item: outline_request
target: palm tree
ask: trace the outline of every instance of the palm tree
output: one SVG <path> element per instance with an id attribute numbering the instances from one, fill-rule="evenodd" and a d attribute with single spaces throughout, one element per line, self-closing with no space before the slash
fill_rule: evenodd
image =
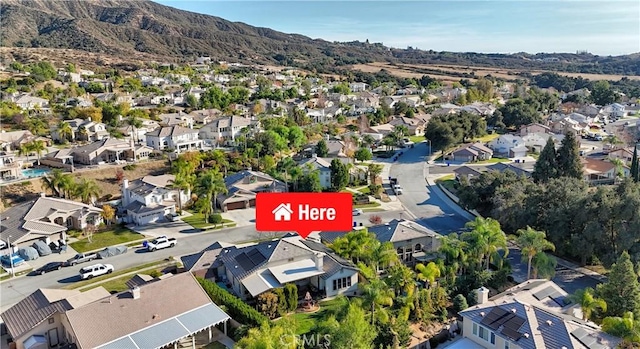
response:
<path id="1" fill-rule="evenodd" d="M 86 178 L 82 178 L 79 182 L 75 184 L 74 193 L 80 198 L 83 203 L 88 204 L 93 203 L 94 199 L 98 197 L 101 194 L 102 190 L 96 183 L 95 181 Z"/>
<path id="2" fill-rule="evenodd" d="M 195 175 L 189 175 L 179 174 L 175 175 L 174 179 L 170 181 L 170 187 L 178 190 L 178 204 L 180 212 L 182 213 L 183 209 L 182 195 L 182 191 L 189 192 L 192 188 L 192 184 L 194 180 Z"/>
<path id="3" fill-rule="evenodd" d="M 375 184 L 375 179 L 382 173 L 383 167 L 382 165 L 372 163 L 368 165 L 368 170 L 371 184 Z"/>
<path id="4" fill-rule="evenodd" d="M 88 132 L 85 126 L 80 126 L 78 130 L 77 140 L 78 139 L 83 141 L 87 141 L 88 139 Z"/>
<path id="5" fill-rule="evenodd" d="M 607 333 L 624 339 L 626 342 L 635 343 L 640 342 L 640 321 L 634 318 L 634 314 L 631 312 L 627 312 L 621 317 L 607 317 L 602 320 L 602 330 Z"/>
<path id="6" fill-rule="evenodd" d="M 29 155 L 31 154 L 32 150 L 32 144 L 30 143 L 27 143 L 20 145 L 17 150 L 19 156 L 26 156 L 27 162 L 29 162 Z"/>
<path id="7" fill-rule="evenodd" d="M 604 138 L 604 143 L 609 145 L 611 150 L 615 149 L 617 145 L 619 145 L 625 143 L 616 136 L 617 135 L 611 134 Z"/>
<path id="8" fill-rule="evenodd" d="M 57 126 L 57 128 L 58 138 L 61 140 L 68 141 L 72 140 L 73 135 L 73 131 L 71 127 L 68 123 L 64 121 L 60 121 Z"/>
<path id="9" fill-rule="evenodd" d="M 403 292 L 407 295 L 412 296 L 415 284 L 415 275 L 413 271 L 409 268 L 403 264 L 399 263 L 389 268 L 388 273 L 386 280 L 393 290 L 396 297 L 401 296 Z"/>
<path id="10" fill-rule="evenodd" d="M 385 147 L 385 148 L 388 152 L 393 146 L 397 145 L 397 141 L 395 140 L 393 136 L 389 135 L 383 138 L 382 143 Z"/>
<path id="11" fill-rule="evenodd" d="M 440 277 L 441 273 L 440 268 L 433 262 L 429 262 L 426 266 L 422 263 L 418 263 L 415 268 L 417 272 L 417 279 L 424 282 L 428 282 L 428 285 L 432 285 L 435 283 L 436 279 Z"/>
<path id="12" fill-rule="evenodd" d="M 520 229 L 516 232 L 520 235 L 516 238 L 516 243 L 520 246 L 522 253 L 522 258 L 527 260 L 527 279 L 530 279 L 532 260 L 537 253 L 549 250 L 555 250 L 555 245 L 547 240 L 545 232 L 535 230 L 528 226 L 526 229 Z"/>
<path id="13" fill-rule="evenodd" d="M 65 174 L 61 177 L 59 185 L 58 183 L 59 192 L 63 194 L 63 198 L 69 199 L 71 199 L 76 196 L 75 195 L 76 191 L 75 192 L 76 183 L 74 179 L 71 175 L 67 174 Z"/>
<path id="14" fill-rule="evenodd" d="M 60 169 L 53 169 L 50 173 L 43 177 L 42 179 L 44 186 L 52 191 L 53 195 L 57 195 L 59 197 L 63 197 L 63 192 L 61 188 L 61 184 L 65 175 Z"/>
<path id="15" fill-rule="evenodd" d="M 229 168 L 229 162 L 227 159 L 227 155 L 222 150 L 218 149 L 211 151 L 208 155 L 210 156 L 211 160 L 209 163 L 209 165 L 218 167 L 216 169 L 223 172 L 224 176 L 227 176 L 228 166 Z"/>
<path id="16" fill-rule="evenodd" d="M 485 268 L 489 270 L 490 263 L 500 249 L 504 251 L 504 258 L 508 255 L 507 239 L 505 234 L 502 230 L 498 221 L 491 218 L 487 218 L 477 217 L 475 220 L 467 223 L 465 227 L 473 229 L 469 232 L 462 233 L 463 240 L 468 241 L 472 250 L 475 254 L 478 262 L 482 265 L 483 260 L 486 263 Z"/>
<path id="17" fill-rule="evenodd" d="M 615 166 L 615 173 L 616 177 L 624 177 L 624 164 L 621 159 L 615 158 L 611 158 L 613 159 L 609 159 L 609 162 Z"/>
<path id="18" fill-rule="evenodd" d="M 375 267 L 378 268 L 378 267 L 385 268 L 400 262 L 397 252 L 395 248 L 391 242 L 386 242 L 378 245 L 373 254 L 372 262 L 375 263 Z"/>
<path id="19" fill-rule="evenodd" d="M 29 144 L 31 144 L 31 150 L 36 153 L 37 157 L 38 165 L 40 165 L 40 160 L 42 152 L 46 151 L 46 146 L 43 140 L 35 140 Z"/>
<path id="20" fill-rule="evenodd" d="M 590 320 L 592 313 L 598 309 L 605 312 L 607 308 L 606 302 L 603 299 L 595 297 L 593 288 L 588 287 L 588 288 L 578 290 L 573 294 L 569 296 L 569 299 L 579 305 L 580 305 L 582 312 L 584 321 Z"/>
<path id="21" fill-rule="evenodd" d="M 135 138 L 134 139 L 137 144 L 139 142 L 137 130 L 143 125 L 142 121 L 138 119 L 134 114 L 127 119 L 128 124 L 132 127 L 132 134 Z"/>
<path id="22" fill-rule="evenodd" d="M 393 290 L 389 289 L 387 285 L 379 279 L 375 278 L 362 286 L 362 297 L 365 304 L 371 307 L 371 324 L 375 324 L 375 319 L 376 309 L 381 309 L 382 306 L 392 306 L 394 297 Z"/>
<path id="23" fill-rule="evenodd" d="M 202 173 L 198 180 L 197 189 L 200 194 L 206 195 L 209 200 L 210 208 L 210 212 L 216 212 L 217 210 L 215 203 L 218 194 L 225 194 L 228 192 L 222 176 L 216 169 L 212 169 Z M 208 220 L 208 215 L 205 215 L 205 220 L 209 221 Z"/>

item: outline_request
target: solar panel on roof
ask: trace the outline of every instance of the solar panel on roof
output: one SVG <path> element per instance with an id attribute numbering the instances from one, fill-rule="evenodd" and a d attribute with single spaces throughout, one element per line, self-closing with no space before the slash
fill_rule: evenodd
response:
<path id="1" fill-rule="evenodd" d="M 253 263 L 246 254 L 244 252 L 235 257 L 236 262 L 245 270 L 250 270 L 255 266 Z"/>
<path id="2" fill-rule="evenodd" d="M 537 300 L 541 300 L 545 298 L 550 296 L 555 290 L 552 287 L 548 287 L 544 289 L 533 294 L 533 295 Z"/>
<path id="3" fill-rule="evenodd" d="M 592 349 L 605 349 L 606 347 L 605 345 L 598 343 L 597 337 L 591 336 L 585 329 L 579 328 L 570 333 L 575 338 L 582 344 L 586 347 Z"/>
<path id="4" fill-rule="evenodd" d="M 510 339 L 516 341 L 521 337 L 522 337 L 522 333 L 518 332 L 518 331 L 506 328 L 504 328 L 500 333 L 506 336 Z"/>
<path id="5" fill-rule="evenodd" d="M 266 260 L 266 258 L 257 250 L 251 250 L 247 255 L 247 256 L 254 264 L 254 266 L 256 266 L 260 264 Z"/>

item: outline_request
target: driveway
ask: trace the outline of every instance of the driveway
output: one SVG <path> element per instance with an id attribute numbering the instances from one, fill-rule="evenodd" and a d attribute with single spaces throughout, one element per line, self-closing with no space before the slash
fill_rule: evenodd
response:
<path id="1" fill-rule="evenodd" d="M 196 232 L 199 232 L 199 230 L 195 229 L 190 225 L 180 220 L 174 222 L 154 223 L 149 224 L 144 226 L 127 226 L 136 232 L 151 237 L 165 236 L 170 237 L 177 238 L 177 239 Z"/>

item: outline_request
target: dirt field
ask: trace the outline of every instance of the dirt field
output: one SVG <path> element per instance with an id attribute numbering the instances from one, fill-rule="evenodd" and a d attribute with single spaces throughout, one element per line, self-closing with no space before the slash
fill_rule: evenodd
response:
<path id="1" fill-rule="evenodd" d="M 44 190 L 41 179 L 34 179 L 0 187 L 0 212 L 14 204 L 27 201 L 36 198 L 40 193 L 45 192 L 51 196 L 51 191 Z M 118 166 L 110 166 L 106 168 L 92 170 L 80 170 L 73 174 L 77 178 L 94 179 L 102 190 L 102 198 L 106 198 L 109 194 L 113 200 L 120 196 L 120 184 L 116 182 L 116 171 L 121 170 L 124 165 Z M 125 178 L 130 181 L 141 178 L 150 174 L 164 174 L 168 169 L 166 161 L 155 161 L 151 162 L 137 164 L 136 169 L 129 171 L 123 171 Z"/>
<path id="2" fill-rule="evenodd" d="M 493 68 L 469 66 L 441 65 L 422 65 L 400 64 L 393 66 L 385 62 L 373 62 L 375 63 L 353 65 L 351 69 L 374 73 L 384 69 L 397 76 L 408 78 L 418 78 L 425 75 L 447 81 L 459 81 L 461 78 L 454 76 L 446 75 L 446 72 L 468 73 L 475 72 L 476 76 L 482 76 L 491 75 L 495 77 L 506 79 L 513 79 L 517 77 L 515 74 L 521 70 L 513 69 Z M 576 77 L 580 76 L 586 79 L 595 80 L 601 80 L 603 79 L 616 81 L 621 79 L 624 75 L 587 74 L 558 72 L 558 74 L 571 77 Z M 442 71 L 442 74 L 434 73 L 423 74 L 415 69 L 429 69 Z M 545 71 L 531 70 L 530 73 L 534 75 L 542 73 Z M 628 76 L 629 79 L 640 80 L 640 76 Z M 472 81 L 475 79 L 468 79 Z"/>

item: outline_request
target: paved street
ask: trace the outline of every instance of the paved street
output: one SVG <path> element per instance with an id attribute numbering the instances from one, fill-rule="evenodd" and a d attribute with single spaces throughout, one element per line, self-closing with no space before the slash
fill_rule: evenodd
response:
<path id="1" fill-rule="evenodd" d="M 404 206 L 414 217 L 403 217 L 407 219 L 413 218 L 419 223 L 442 234 L 446 234 L 459 231 L 464 228 L 464 224 L 473 217 L 470 214 L 460 208 L 445 197 L 443 193 L 436 188 L 429 188 L 425 179 L 425 156 L 429 150 L 426 142 L 416 144 L 414 148 L 406 149 L 403 154 L 391 167 L 390 176 L 398 178 L 400 184 L 403 188 L 403 194 L 397 197 Z"/>
<path id="2" fill-rule="evenodd" d="M 185 234 L 178 242 L 178 247 L 152 252 L 147 252 L 140 249 L 130 249 L 126 254 L 97 261 L 99 263 L 113 264 L 116 271 L 159 260 L 172 256 L 176 257 L 197 252 L 217 241 L 236 242 L 261 239 L 267 236 L 256 233 L 253 226 L 226 229 L 222 231 L 213 233 L 201 233 Z M 79 280 L 78 271 L 83 265 L 68 267 L 42 275 L 18 277 L 16 279 L 0 283 L 0 312 L 5 310 L 39 288 L 59 288 Z M 71 257 L 62 255 L 61 260 Z"/>

